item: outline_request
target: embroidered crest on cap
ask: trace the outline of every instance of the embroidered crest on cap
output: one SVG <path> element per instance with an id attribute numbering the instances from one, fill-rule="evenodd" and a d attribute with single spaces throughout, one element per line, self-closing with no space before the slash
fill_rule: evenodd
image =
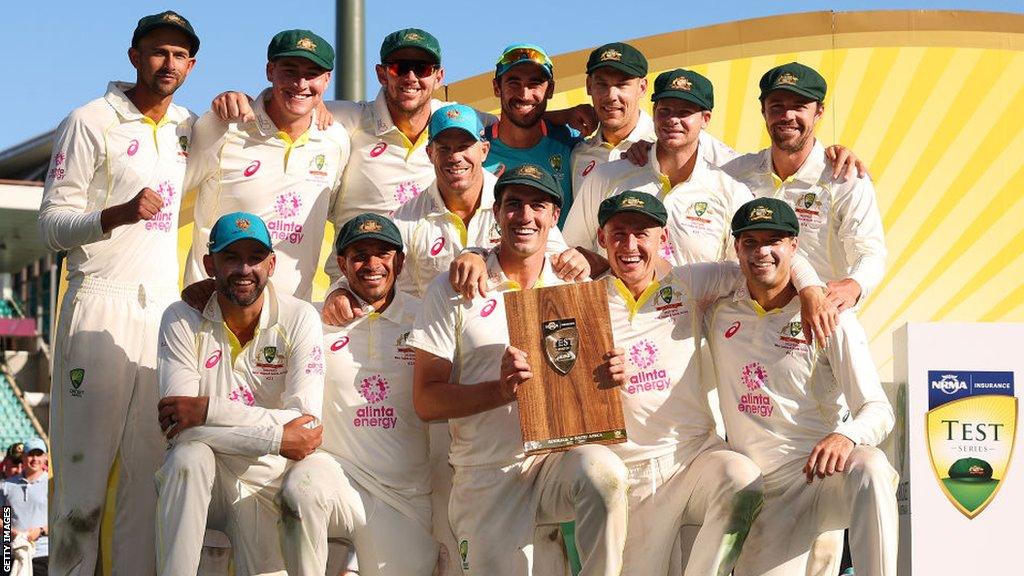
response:
<path id="1" fill-rule="evenodd" d="M 167 13 L 163 15 L 162 20 L 173 23 L 177 24 L 184 25 L 184 22 L 182 18 L 176 14 L 172 13 Z"/>
<path id="2" fill-rule="evenodd" d="M 235 221 L 236 227 L 241 230 L 247 230 L 251 224 L 249 220 L 244 218 L 240 218 Z"/>
<path id="3" fill-rule="evenodd" d="M 420 34 L 413 32 L 405 34 L 404 39 L 405 41 L 409 41 L 411 42 L 423 40 L 423 38 Z"/>
<path id="4" fill-rule="evenodd" d="M 461 114 L 461 112 L 457 109 L 454 108 L 447 111 L 446 114 L 448 118 L 453 119 L 458 118 Z"/>
<path id="5" fill-rule="evenodd" d="M 310 51 L 316 51 L 316 44 L 312 40 L 307 37 L 304 37 L 296 42 L 296 47 Z"/>
<path id="6" fill-rule="evenodd" d="M 772 220 L 773 216 L 773 211 L 769 208 L 762 206 L 755 206 L 751 211 L 750 215 L 749 220 L 753 221 Z"/>
<path id="7" fill-rule="evenodd" d="M 541 179 L 542 176 L 540 170 L 534 166 L 530 165 L 522 165 L 516 169 L 516 175 L 521 176 L 525 176 L 536 179 Z"/>
<path id="8" fill-rule="evenodd" d="M 380 223 L 374 220 L 367 220 L 361 224 L 359 228 L 360 232 L 368 233 L 379 232 L 383 229 Z"/>
<path id="9" fill-rule="evenodd" d="M 692 89 L 692 84 L 690 80 L 684 76 L 681 76 L 674 78 L 670 85 L 671 89 L 675 89 L 689 91 Z"/>
<path id="10" fill-rule="evenodd" d="M 775 82 L 774 86 L 787 85 L 796 85 L 799 80 L 796 76 L 790 73 L 785 73 L 780 76 Z"/>
<path id="11" fill-rule="evenodd" d="M 609 49 L 600 54 L 600 61 L 607 61 L 611 60 L 616 61 L 620 61 L 622 56 L 621 52 L 614 49 Z"/>
<path id="12" fill-rule="evenodd" d="M 645 202 L 641 199 L 636 197 L 630 196 L 626 196 L 620 203 L 620 207 L 631 208 L 641 208 L 645 206 Z"/>

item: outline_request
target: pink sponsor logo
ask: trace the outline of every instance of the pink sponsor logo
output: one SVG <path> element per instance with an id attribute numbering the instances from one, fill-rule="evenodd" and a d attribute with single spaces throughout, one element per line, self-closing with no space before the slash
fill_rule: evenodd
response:
<path id="1" fill-rule="evenodd" d="M 660 255 L 664 258 L 668 260 L 672 259 L 675 251 L 672 242 L 666 241 L 661 245 L 660 250 Z"/>
<path id="2" fill-rule="evenodd" d="M 63 152 L 59 152 L 54 156 L 53 165 L 48 174 L 48 178 L 55 181 L 63 179 L 66 171 L 65 168 L 66 156 Z"/>
<path id="3" fill-rule="evenodd" d="M 362 380 L 359 387 L 359 393 L 369 404 L 377 404 L 383 402 L 387 397 L 389 393 L 389 385 L 386 379 L 380 374 L 375 374 Z"/>
<path id="4" fill-rule="evenodd" d="M 748 390 L 753 391 L 766 387 L 767 383 L 767 372 L 765 368 L 761 363 L 753 362 L 744 366 L 741 372 L 741 380 Z"/>
<path id="5" fill-rule="evenodd" d="M 443 237 L 439 237 L 439 238 L 435 240 L 430 249 L 430 256 L 437 256 L 441 251 L 445 245 L 445 240 Z"/>
<path id="6" fill-rule="evenodd" d="M 375 158 L 381 155 L 387 148 L 387 144 L 384 142 L 378 142 L 371 150 L 369 154 L 371 158 Z"/>
<path id="7" fill-rule="evenodd" d="M 323 352 L 321 346 L 315 346 L 311 351 L 309 361 L 306 365 L 305 370 L 305 374 L 316 374 L 321 375 L 324 373 Z"/>
<path id="8" fill-rule="evenodd" d="M 207 369 L 211 369 L 217 365 L 221 359 L 223 354 L 222 350 L 219 349 L 214 352 L 207 358 L 205 362 L 205 366 Z"/>
<path id="9" fill-rule="evenodd" d="M 489 316 L 493 312 L 495 308 L 497 303 L 495 299 L 488 299 L 487 302 L 481 311 L 480 315 L 485 318 Z"/>
<path id="10" fill-rule="evenodd" d="M 137 152 L 139 148 L 139 141 L 135 139 L 132 139 L 129 144 L 127 151 L 127 156 L 134 156 Z"/>
<path id="11" fill-rule="evenodd" d="M 243 384 L 233 387 L 227 398 L 231 401 L 243 403 L 247 406 L 253 406 L 255 403 L 254 395 L 251 389 L 246 385 Z"/>
<path id="12" fill-rule="evenodd" d="M 418 196 L 421 191 L 418 185 L 412 181 L 407 181 L 399 184 L 395 189 L 394 196 L 395 201 L 402 205 Z"/>
<path id="13" fill-rule="evenodd" d="M 350 339 L 348 336 L 343 336 L 332 343 L 330 347 L 330 351 L 338 351 L 342 349 L 349 343 Z"/>
<path id="14" fill-rule="evenodd" d="M 586 176 L 593 170 L 596 165 L 596 161 L 595 160 L 591 160 L 582 172 L 582 176 Z"/>
<path id="15" fill-rule="evenodd" d="M 725 338 L 729 339 L 733 337 L 737 333 L 741 326 L 741 322 L 735 321 L 724 333 Z"/>
<path id="16" fill-rule="evenodd" d="M 652 366 L 657 361 L 658 348 L 654 343 L 647 339 L 643 339 L 630 346 L 629 353 L 630 361 L 638 368 L 642 370 L 646 369 Z"/>
<path id="17" fill-rule="evenodd" d="M 280 218 L 292 218 L 296 216 L 302 206 L 302 199 L 294 192 L 288 192 L 278 196 L 275 203 L 275 208 Z"/>
<path id="18" fill-rule="evenodd" d="M 252 163 L 247 166 L 243 172 L 244 177 L 250 177 L 254 175 L 259 169 L 262 163 L 258 160 L 254 160 Z"/>

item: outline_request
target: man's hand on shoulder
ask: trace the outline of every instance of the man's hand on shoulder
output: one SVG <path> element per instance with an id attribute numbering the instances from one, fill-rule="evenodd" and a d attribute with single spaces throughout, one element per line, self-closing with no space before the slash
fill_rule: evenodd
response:
<path id="1" fill-rule="evenodd" d="M 343 326 L 355 319 L 364 315 L 364 311 L 359 307 L 356 299 L 347 289 L 341 288 L 337 288 L 328 295 L 323 304 L 321 315 L 321 319 L 324 324 L 335 326 Z"/>
<path id="2" fill-rule="evenodd" d="M 315 427 L 308 427 L 317 420 L 313 415 L 305 414 L 292 420 L 284 425 L 282 439 L 279 451 L 280 455 L 294 461 L 299 461 L 313 453 L 322 442 L 322 436 L 323 428 L 322 424 L 316 423 Z"/>
<path id="3" fill-rule="evenodd" d="M 254 120 L 255 116 L 252 106 L 252 99 L 244 93 L 240 92 L 227 91 L 221 93 L 214 98 L 211 104 L 211 111 L 222 120 L 226 122 L 246 122 Z"/>
<path id="4" fill-rule="evenodd" d="M 850 181 L 860 178 L 864 178 L 869 175 L 866 165 L 849 149 L 839 144 L 830 146 L 825 149 L 826 158 L 832 163 L 833 170 L 832 177 L 837 180 L 844 181 Z"/>
<path id="5" fill-rule="evenodd" d="M 470 300 L 478 295 L 482 297 L 486 295 L 487 279 L 486 259 L 473 251 L 465 250 L 451 262 L 449 272 L 449 281 L 452 288 L 462 297 Z"/>
<path id="6" fill-rule="evenodd" d="M 559 278 L 567 282 L 581 282 L 591 278 L 591 264 L 585 255 L 575 248 L 570 248 L 552 257 L 551 263 L 554 271 Z"/>
<path id="7" fill-rule="evenodd" d="M 627 160 L 635 166 L 642 167 L 646 165 L 649 159 L 649 154 L 650 150 L 654 145 L 653 143 L 645 140 L 639 140 L 630 146 L 626 151 L 621 154 L 621 158 Z"/>
<path id="8" fill-rule="evenodd" d="M 215 280 L 211 278 L 207 278 L 196 282 L 186 287 L 181 294 L 181 299 L 192 308 L 200 312 L 202 312 L 210 298 L 216 290 L 216 285 Z"/>
<path id="9" fill-rule="evenodd" d="M 206 422 L 209 402 L 209 398 L 205 396 L 192 397 L 186 396 L 167 396 L 158 402 L 159 423 L 162 431 L 168 439 L 173 438 L 182 431 L 189 428 L 202 425 Z"/>

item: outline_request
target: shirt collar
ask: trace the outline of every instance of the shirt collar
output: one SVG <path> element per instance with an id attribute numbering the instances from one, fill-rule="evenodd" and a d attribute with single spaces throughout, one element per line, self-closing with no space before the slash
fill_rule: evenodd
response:
<path id="1" fill-rule="evenodd" d="M 278 323 L 278 301 L 275 289 L 270 280 L 265 287 L 264 300 L 264 305 L 261 311 L 258 326 L 259 330 L 264 330 Z M 203 317 L 208 320 L 215 323 L 224 323 L 224 318 L 215 292 L 208 301 L 202 313 Z"/>
<path id="2" fill-rule="evenodd" d="M 810 185 L 818 184 L 822 173 L 826 167 L 826 161 L 824 147 L 819 141 L 815 140 L 814 146 L 808 156 L 798 170 L 785 181 L 798 181 Z M 774 170 L 771 151 L 770 147 L 761 151 L 760 172 L 774 179 L 779 179 Z"/>
<path id="3" fill-rule="evenodd" d="M 483 182 L 479 207 L 474 215 L 484 210 L 492 210 L 494 203 L 494 186 L 497 180 L 496 176 L 488 170 L 481 168 L 483 172 Z M 427 215 L 442 215 L 450 212 L 441 195 L 436 179 L 425 192 L 431 200 L 431 212 Z"/>
<path id="4" fill-rule="evenodd" d="M 695 181 L 703 176 L 704 172 L 708 170 L 708 163 L 703 151 L 703 144 L 698 141 L 698 149 L 695 151 L 696 159 L 693 170 L 686 182 Z M 657 157 L 657 146 L 653 145 L 649 152 L 649 160 L 648 164 L 661 181 L 668 182 L 661 170 Z"/>
<path id="5" fill-rule="evenodd" d="M 145 116 L 124 93 L 135 87 L 134 83 L 118 81 L 112 81 L 108 83 L 107 91 L 104 96 L 105 100 L 117 114 L 126 120 L 135 121 L 142 120 Z M 187 110 L 172 103 L 168 108 L 161 123 L 180 123 L 188 118 Z"/>
<path id="6" fill-rule="evenodd" d="M 523 289 L 518 283 L 509 279 L 505 274 L 501 266 L 497 254 L 498 246 L 489 251 L 486 262 L 488 279 L 488 291 L 495 290 L 502 292 Z M 533 288 L 547 287 L 564 283 L 558 279 L 551 267 L 550 260 L 545 257 L 544 263 L 540 274 Z"/>

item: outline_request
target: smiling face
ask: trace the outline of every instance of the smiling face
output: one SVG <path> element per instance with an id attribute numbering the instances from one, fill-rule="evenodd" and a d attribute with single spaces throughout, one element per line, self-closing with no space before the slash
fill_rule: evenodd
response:
<path id="1" fill-rule="evenodd" d="M 392 291 L 397 277 L 401 272 L 405 256 L 393 245 L 378 239 L 366 238 L 346 246 L 342 254 L 337 257 L 339 267 L 348 280 L 350 288 L 359 298 L 378 309 Z"/>
<path id="2" fill-rule="evenodd" d="M 771 230 L 749 230 L 741 233 L 735 240 L 735 247 L 741 270 L 752 288 L 769 291 L 779 288 L 789 283 L 791 262 L 797 248 L 797 238 L 784 232 Z"/>
<path id="3" fill-rule="evenodd" d="M 524 258 L 544 250 L 547 240 L 549 231 L 558 221 L 560 210 L 549 195 L 525 184 L 508 184 L 501 189 L 500 202 L 494 206 L 495 216 L 500 228 L 502 249 Z"/>
<path id="4" fill-rule="evenodd" d="M 392 74 L 385 65 L 378 64 L 375 69 L 379 81 L 383 89 L 385 98 L 389 108 L 407 114 L 418 112 L 429 106 L 432 94 L 442 83 L 444 76 L 444 68 L 435 65 L 433 72 L 422 77 L 417 76 L 414 70 L 410 68 L 405 74 Z M 434 58 L 426 51 L 416 48 L 402 48 L 387 55 L 385 62 L 420 62 L 424 64 L 435 64 Z"/>
<path id="5" fill-rule="evenodd" d="M 191 40 L 182 31 L 168 27 L 161 27 L 153 30 L 138 40 L 137 47 L 130 48 L 128 53 L 130 61 L 137 71 L 137 89 L 143 89 L 163 98 L 171 96 L 183 83 L 195 64 L 195 59 L 190 56 Z"/>
<path id="6" fill-rule="evenodd" d="M 647 90 L 647 78 L 632 77 L 619 70 L 609 67 L 595 69 L 586 79 L 587 92 L 591 97 L 594 108 L 602 127 L 607 130 L 618 131 L 634 125 L 639 117 L 640 103 Z"/>
<path id="7" fill-rule="evenodd" d="M 426 148 L 434 168 L 437 185 L 443 196 L 448 192 L 461 193 L 482 188 L 483 180 L 483 163 L 489 150 L 490 143 L 478 141 L 466 131 L 459 128 L 450 128 L 434 136 Z"/>
<path id="8" fill-rule="evenodd" d="M 645 214 L 628 212 L 613 215 L 598 231 L 598 243 L 606 250 L 608 262 L 613 274 L 635 293 L 642 292 L 654 276 L 655 266 L 660 259 L 659 250 L 663 243 L 667 241 L 667 230 Z"/>
<path id="9" fill-rule="evenodd" d="M 678 150 L 692 146 L 696 146 L 701 130 L 705 128 L 711 117 L 711 112 L 703 109 L 696 104 L 679 98 L 666 97 L 658 100 L 654 105 L 654 120 L 658 146 L 668 150 Z"/>
<path id="10" fill-rule="evenodd" d="M 284 56 L 267 63 L 267 79 L 272 83 L 271 101 L 270 105 L 283 114 L 288 121 L 308 117 L 322 99 L 330 80 L 331 72 L 322 68 L 306 58 L 291 56 Z"/>
<path id="11" fill-rule="evenodd" d="M 207 274 L 214 278 L 217 292 L 239 307 L 248 307 L 258 300 L 275 268 L 276 262 L 275 254 L 259 242 L 251 239 L 242 239 L 232 243 L 219 252 L 204 256 L 204 264 Z"/>
<path id="12" fill-rule="evenodd" d="M 22 474 L 27 477 L 35 476 L 46 471 L 48 458 L 47 454 L 41 450 L 33 450 L 24 455 L 22 460 L 23 464 L 23 469 Z"/>
<path id="13" fill-rule="evenodd" d="M 515 65 L 499 77 L 493 80 L 494 95 L 500 99 L 502 119 L 507 119 L 519 128 L 531 128 L 539 124 L 546 110 L 547 103 L 554 91 L 554 81 L 548 78 L 543 68 L 537 64 L 528 62 Z"/>
<path id="14" fill-rule="evenodd" d="M 824 105 L 814 100 L 787 90 L 774 90 L 766 95 L 762 103 L 762 114 L 773 145 L 784 152 L 795 153 L 813 146 L 815 126 L 823 115 Z"/>

